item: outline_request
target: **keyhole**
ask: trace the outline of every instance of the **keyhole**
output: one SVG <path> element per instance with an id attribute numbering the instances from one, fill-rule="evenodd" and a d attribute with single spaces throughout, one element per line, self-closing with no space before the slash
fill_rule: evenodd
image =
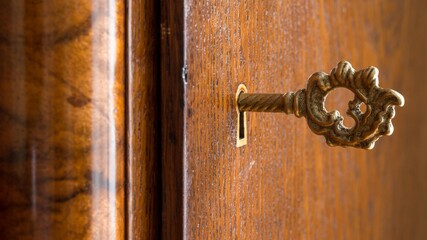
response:
<path id="1" fill-rule="evenodd" d="M 247 88 L 244 84 L 240 84 L 238 87 L 235 100 L 236 100 L 237 121 L 237 140 L 236 145 L 237 147 L 241 147 L 247 144 L 247 125 L 246 112 L 241 112 L 238 107 L 238 100 L 239 96 L 241 93 L 245 93 L 247 92 Z"/>
<path id="2" fill-rule="evenodd" d="M 327 95 L 326 102 L 325 106 L 328 112 L 330 112 L 337 109 L 344 118 L 343 121 L 344 126 L 348 128 L 351 128 L 355 126 L 355 120 L 351 117 L 347 115 L 348 105 L 348 103 L 354 99 L 354 93 L 351 91 L 345 88 L 339 88 L 332 91 Z M 365 107 L 362 103 L 361 110 L 363 113 L 366 109 L 366 105 Z M 364 110 L 362 110 L 362 107 L 364 107 Z"/>

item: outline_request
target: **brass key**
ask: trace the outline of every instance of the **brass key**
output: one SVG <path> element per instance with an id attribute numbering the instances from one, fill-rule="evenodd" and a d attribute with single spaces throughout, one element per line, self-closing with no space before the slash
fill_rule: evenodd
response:
<path id="1" fill-rule="evenodd" d="M 307 88 L 295 92 L 290 92 L 283 94 L 267 94 L 247 93 L 243 92 L 239 93 L 237 99 L 238 109 L 242 114 L 245 112 L 283 112 L 287 114 L 294 114 L 298 117 L 305 117 L 310 128 L 314 133 L 324 136 L 328 145 L 331 146 L 353 147 L 367 149 L 372 149 L 379 138 L 384 135 L 391 135 L 394 129 L 391 120 L 395 115 L 394 106 L 404 106 L 404 97 L 396 91 L 391 89 L 384 89 L 379 86 L 378 74 L 379 72 L 376 67 L 369 67 L 359 71 L 355 71 L 349 62 L 343 61 L 334 68 L 329 75 L 322 72 L 318 72 L 311 75 L 308 81 Z M 341 87 L 351 90 L 355 94 L 355 98 L 348 103 L 347 114 L 355 120 L 355 126 L 351 128 L 347 128 L 343 123 L 343 116 L 337 111 L 327 112 L 325 105 L 327 94 L 335 89 Z M 364 113 L 359 109 L 362 103 L 366 104 L 367 109 Z"/>

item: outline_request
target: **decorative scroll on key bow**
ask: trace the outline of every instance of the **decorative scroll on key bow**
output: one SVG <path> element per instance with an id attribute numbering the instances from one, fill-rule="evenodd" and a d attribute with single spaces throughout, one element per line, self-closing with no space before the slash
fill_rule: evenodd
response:
<path id="1" fill-rule="evenodd" d="M 322 72 L 315 73 L 309 77 L 307 88 L 300 90 L 295 93 L 291 92 L 284 94 L 257 94 L 241 93 L 238 98 L 238 109 L 242 112 L 250 111 L 259 112 L 284 112 L 288 114 L 294 113 L 298 117 L 305 117 L 310 128 L 315 133 L 324 136 L 329 146 L 350 146 L 358 148 L 372 149 L 379 138 L 384 135 L 391 135 L 393 132 L 393 126 L 391 120 L 395 115 L 394 105 L 400 106 L 404 106 L 404 97 L 399 93 L 390 89 L 384 89 L 379 86 L 378 74 L 379 72 L 377 68 L 371 67 L 358 71 L 354 70 L 350 63 L 343 61 L 334 68 L 329 75 Z M 355 96 L 354 100 L 350 101 L 348 107 L 347 114 L 355 120 L 355 126 L 351 128 L 344 127 L 343 118 L 338 111 L 327 112 L 325 108 L 326 98 L 329 92 L 340 87 L 347 88 L 353 92 Z M 359 109 L 362 103 L 366 104 L 366 110 L 364 113 Z"/>

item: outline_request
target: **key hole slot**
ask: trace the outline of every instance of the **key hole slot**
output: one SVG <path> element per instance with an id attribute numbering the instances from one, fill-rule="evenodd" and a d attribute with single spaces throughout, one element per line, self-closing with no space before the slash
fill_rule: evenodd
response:
<path id="1" fill-rule="evenodd" d="M 236 95 L 236 99 L 235 104 L 236 102 L 237 118 L 237 140 L 236 145 L 237 147 L 241 147 L 247 144 L 247 123 L 246 112 L 241 112 L 238 108 L 238 98 L 241 93 L 246 93 L 247 91 L 246 87 L 244 84 L 240 84 L 237 90 Z"/>
<path id="2" fill-rule="evenodd" d="M 245 134 L 245 114 L 244 112 L 240 112 L 239 115 L 239 140 L 241 140 L 245 138 L 246 137 Z"/>

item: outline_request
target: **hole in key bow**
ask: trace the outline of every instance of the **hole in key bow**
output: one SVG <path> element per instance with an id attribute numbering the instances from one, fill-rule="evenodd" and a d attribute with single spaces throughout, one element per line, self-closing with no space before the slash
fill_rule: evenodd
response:
<path id="1" fill-rule="evenodd" d="M 343 122 L 344 126 L 348 128 L 352 128 L 354 127 L 356 123 L 354 119 L 347 114 L 347 110 L 349 109 L 349 102 L 353 100 L 354 98 L 354 94 L 352 91 L 342 87 L 335 89 L 330 92 L 329 93 L 326 98 L 325 108 L 326 108 L 328 112 L 333 112 L 331 111 L 335 110 L 339 111 L 340 115 L 344 117 Z M 361 109 L 360 110 L 362 113 L 366 111 L 366 106 L 363 102 L 361 105 Z M 362 108 L 362 104 L 363 106 L 363 111 Z"/>

